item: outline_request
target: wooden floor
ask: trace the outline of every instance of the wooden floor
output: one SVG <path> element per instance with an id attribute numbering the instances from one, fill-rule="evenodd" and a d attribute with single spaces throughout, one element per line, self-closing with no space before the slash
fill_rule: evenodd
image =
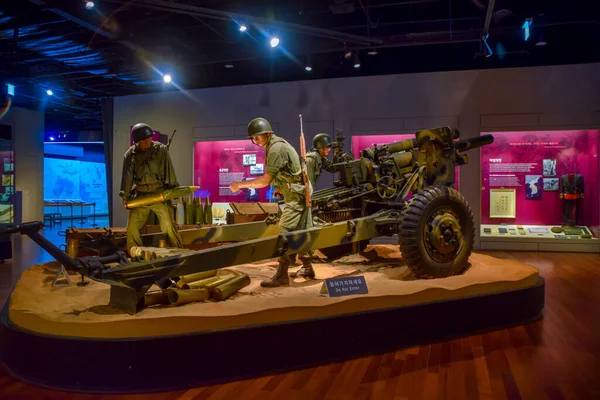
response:
<path id="1" fill-rule="evenodd" d="M 397 351 L 299 371 L 257 379 L 167 393 L 114 396 L 62 392 L 38 387 L 14 379 L 8 375 L 5 369 L 0 369 L 0 399 L 222 399 L 434 399 L 600 399 L 600 254 L 539 253 L 519 252 L 484 252 L 496 257 L 517 260 L 535 265 L 546 280 L 546 305 L 543 318 L 531 324 L 439 343 L 402 349 Z M 6 297 L 8 293 L 4 284 L 0 296 Z M 296 339 L 290 338 L 291 346 Z M 31 355 L 32 363 L 36 355 Z"/>

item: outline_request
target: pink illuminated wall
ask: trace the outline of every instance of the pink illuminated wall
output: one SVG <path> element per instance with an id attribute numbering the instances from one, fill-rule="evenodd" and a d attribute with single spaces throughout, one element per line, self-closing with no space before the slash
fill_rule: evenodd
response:
<path id="1" fill-rule="evenodd" d="M 255 192 L 244 188 L 235 194 L 230 191 L 229 186 L 231 182 L 252 179 L 262 175 L 265 170 L 265 153 L 264 149 L 253 144 L 248 140 L 230 140 L 227 141 L 198 142 L 194 144 L 194 162 L 193 185 L 201 187 L 197 194 L 203 198 L 209 196 L 212 202 L 265 202 L 267 198 L 267 188 L 259 189 Z M 244 165 L 244 156 L 246 156 L 246 163 L 255 165 Z"/>
<path id="2" fill-rule="evenodd" d="M 371 147 L 375 145 L 382 145 L 407 139 L 416 138 L 415 134 L 393 134 L 389 135 L 375 135 L 353 136 L 352 139 L 351 148 L 353 153 L 356 158 L 360 158 L 360 151 L 368 147 Z M 460 174 L 459 167 L 457 167 L 455 173 L 455 180 L 454 187 L 458 189 L 459 187 Z"/>
<path id="3" fill-rule="evenodd" d="M 600 221 L 597 195 L 598 191 L 599 167 L 598 153 L 600 130 L 568 130 L 564 131 L 489 132 L 495 137 L 494 143 L 481 149 L 481 184 L 482 188 L 481 205 L 481 224 L 488 224 L 557 225 L 562 224 L 563 203 L 554 187 L 541 188 L 541 197 L 537 199 L 527 199 L 525 186 L 527 177 L 540 176 L 544 179 L 551 180 L 569 173 L 577 173 L 583 175 L 585 198 L 578 203 L 579 213 L 578 225 L 597 226 Z M 502 188 L 516 188 L 516 219 L 490 218 L 489 189 Z M 548 164 L 554 160 L 554 169 L 544 175 L 544 159 Z"/>

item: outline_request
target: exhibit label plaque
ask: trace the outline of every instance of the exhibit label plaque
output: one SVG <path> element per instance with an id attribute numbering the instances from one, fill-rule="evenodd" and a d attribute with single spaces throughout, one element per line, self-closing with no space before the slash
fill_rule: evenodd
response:
<path id="1" fill-rule="evenodd" d="M 490 218 L 516 218 L 516 189 L 490 189 Z"/>
<path id="2" fill-rule="evenodd" d="M 325 294 L 331 297 L 339 297 L 348 295 L 367 294 L 368 290 L 364 276 L 353 276 L 349 277 L 331 278 L 326 279 L 321 290 L 321 294 Z"/>

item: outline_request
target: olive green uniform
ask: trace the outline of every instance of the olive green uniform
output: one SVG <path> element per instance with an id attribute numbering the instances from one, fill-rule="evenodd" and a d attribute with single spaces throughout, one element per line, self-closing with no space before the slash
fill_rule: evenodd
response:
<path id="1" fill-rule="evenodd" d="M 151 147 L 145 151 L 139 150 L 136 145 L 130 147 L 125 154 L 122 174 L 121 187 L 119 195 L 125 198 L 131 197 L 133 193 L 146 195 L 156 193 L 179 186 L 174 169 L 167 147 L 163 143 L 152 142 Z M 172 208 L 165 202 L 160 202 L 150 206 L 146 206 L 130 209 L 127 227 L 127 250 L 134 246 L 143 246 L 140 230 L 146 223 L 150 211 L 154 212 L 158 219 L 162 232 L 167 234 L 171 246 L 182 248 L 182 240 L 173 219 Z"/>
<path id="2" fill-rule="evenodd" d="M 321 157 L 320 153 L 316 150 L 312 150 L 306 154 L 306 160 L 308 176 L 310 182 L 314 189 L 318 181 L 322 171 L 325 170 L 332 173 L 335 172 L 335 168 L 333 167 L 333 163 L 329 159 Z"/>
<path id="3" fill-rule="evenodd" d="M 312 228 L 311 208 L 306 206 L 303 180 L 300 159 L 296 151 L 288 142 L 272 133 L 266 148 L 266 172 L 274 176 L 273 184 L 279 191 L 282 195 L 285 203 L 284 209 L 280 218 L 279 225 L 281 232 L 287 232 Z M 279 258 L 279 262 L 288 265 L 292 265 L 295 261 L 289 256 L 283 256 Z M 310 262 L 311 252 L 299 253 L 299 257 L 305 262 Z"/>

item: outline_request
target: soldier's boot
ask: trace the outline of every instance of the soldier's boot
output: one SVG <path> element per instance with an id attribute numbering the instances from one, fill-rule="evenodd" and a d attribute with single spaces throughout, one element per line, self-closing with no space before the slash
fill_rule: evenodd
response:
<path id="1" fill-rule="evenodd" d="M 273 287 L 284 286 L 289 285 L 289 281 L 288 272 L 289 264 L 280 262 L 277 270 L 275 274 L 271 279 L 267 280 L 261 281 L 261 286 L 266 287 Z"/>
<path id="2" fill-rule="evenodd" d="M 308 258 L 300 257 L 303 263 L 303 265 L 298 271 L 290 273 L 290 277 L 294 278 L 298 277 L 302 277 L 308 279 L 314 279 L 315 277 L 315 272 L 312 265 L 311 260 L 312 259 Z"/>

